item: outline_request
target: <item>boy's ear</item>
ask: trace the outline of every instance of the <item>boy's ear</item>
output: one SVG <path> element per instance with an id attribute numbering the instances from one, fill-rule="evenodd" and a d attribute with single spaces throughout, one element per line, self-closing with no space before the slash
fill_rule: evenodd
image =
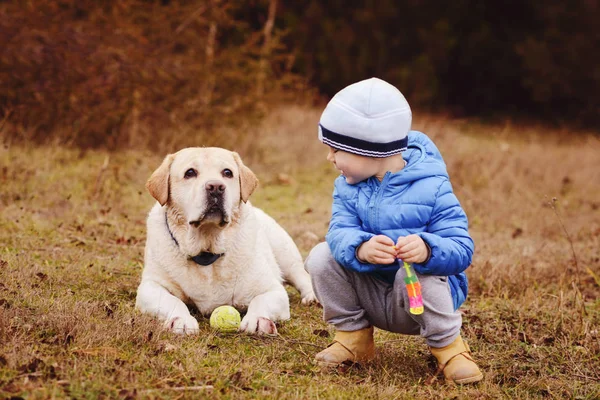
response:
<path id="1" fill-rule="evenodd" d="M 232 152 L 234 158 L 238 166 L 240 174 L 239 178 L 240 184 L 241 199 L 245 204 L 251 195 L 258 185 L 258 179 L 252 171 L 247 167 L 242 162 L 241 158 L 237 152 Z"/>
<path id="2" fill-rule="evenodd" d="M 150 194 L 163 206 L 167 203 L 170 191 L 169 183 L 170 177 L 170 168 L 175 155 L 170 154 L 165 157 L 162 163 L 152 174 L 146 183 L 146 187 Z"/>

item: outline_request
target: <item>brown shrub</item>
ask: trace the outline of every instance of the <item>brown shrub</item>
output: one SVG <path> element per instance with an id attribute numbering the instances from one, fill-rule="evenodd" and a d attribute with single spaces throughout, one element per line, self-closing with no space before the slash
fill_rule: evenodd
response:
<path id="1" fill-rule="evenodd" d="M 131 0 L 126 2 L 112 1 L 39 0 L 26 2 L 11 2 L 0 4 L 0 42 L 4 44 L 0 54 L 0 121 L 7 121 L 1 134 L 13 141 L 59 142 L 82 147 L 100 147 L 143 146 L 161 148 L 170 143 L 198 145 L 215 127 L 239 123 L 241 114 L 251 118 L 260 114 L 261 102 L 282 87 L 297 85 L 300 81 L 281 68 L 287 55 L 280 50 L 277 30 L 267 42 L 261 31 L 238 19 L 246 2 L 227 5 L 215 0 L 200 2 Z"/>

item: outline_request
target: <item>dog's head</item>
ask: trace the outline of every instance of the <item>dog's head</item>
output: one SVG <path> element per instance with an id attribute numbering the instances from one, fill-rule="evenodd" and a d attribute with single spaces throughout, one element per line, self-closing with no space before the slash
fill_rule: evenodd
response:
<path id="1" fill-rule="evenodd" d="M 198 227 L 208 224 L 213 224 L 222 227 L 230 223 L 233 215 L 239 207 L 240 202 L 246 203 L 258 184 L 258 180 L 252 171 L 243 164 L 239 155 L 235 152 L 219 148 L 187 148 L 166 157 L 160 167 L 151 175 L 146 186 L 151 195 L 162 205 L 168 204 L 177 208 L 191 226 Z"/>

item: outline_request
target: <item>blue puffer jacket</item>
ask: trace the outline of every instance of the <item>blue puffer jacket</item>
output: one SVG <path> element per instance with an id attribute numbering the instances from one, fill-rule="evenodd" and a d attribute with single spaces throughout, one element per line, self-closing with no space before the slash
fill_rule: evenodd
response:
<path id="1" fill-rule="evenodd" d="M 375 176 L 354 185 L 347 184 L 343 176 L 336 178 L 333 196 L 332 216 L 326 239 L 334 257 L 342 266 L 363 273 L 373 274 L 379 279 L 393 283 L 399 264 L 382 265 L 359 262 L 355 255 L 358 246 L 378 234 L 386 235 L 395 242 L 401 235 L 418 234 L 431 248 L 431 258 L 425 263 L 412 265 L 418 273 L 447 276 L 452 292 L 455 310 L 463 303 L 467 295 L 468 283 L 464 271 L 471 263 L 474 244 L 468 232 L 468 223 L 466 215 L 453 192 L 442 156 L 432 141 L 423 132 L 409 131 L 408 149 L 402 154 L 408 165 L 397 173 L 387 172 L 381 182 Z"/>

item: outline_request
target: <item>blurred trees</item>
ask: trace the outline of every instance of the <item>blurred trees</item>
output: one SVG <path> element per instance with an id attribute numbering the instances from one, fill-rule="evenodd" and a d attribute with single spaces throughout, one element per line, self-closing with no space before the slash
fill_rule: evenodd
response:
<path id="1" fill-rule="evenodd" d="M 350 83 L 373 76 L 381 77 L 400 88 L 411 104 L 450 111 L 462 115 L 510 115 L 535 117 L 554 122 L 572 122 L 600 126 L 600 29 L 596 26 L 600 20 L 600 5 L 598 0 L 559 1 L 512 0 L 496 1 L 458 0 L 448 3 L 431 0 L 412 0 L 400 2 L 394 0 L 328 1 L 309 0 L 301 2 L 284 1 L 280 24 L 293 32 L 286 43 L 298 53 L 296 69 L 329 96 Z"/>
<path id="2" fill-rule="evenodd" d="M 104 0 L 18 0 L 0 2 L 0 120 L 8 121 L 13 136 L 39 141 L 60 130 L 60 141 L 77 145 L 115 147 L 128 144 L 155 145 L 155 132 L 174 131 L 200 132 L 238 121 L 241 116 L 258 115 L 271 98 L 281 102 L 283 94 L 306 90 L 305 79 L 328 96 L 350 83 L 373 76 L 384 78 L 401 89 L 413 105 L 465 115 L 525 115 L 557 122 L 573 121 L 598 127 L 600 120 L 600 30 L 595 26 L 600 17 L 599 0 L 537 2 L 532 0 L 494 2 L 459 0 L 447 4 L 431 0 L 377 0 L 345 1 L 227 0 Z"/>
<path id="3" fill-rule="evenodd" d="M 5 116 L 12 125 L 12 135 L 41 142 L 53 133 L 60 141 L 84 147 L 135 145 L 155 146 L 159 140 L 172 140 L 174 132 L 184 130 L 192 135 L 234 122 L 242 115 L 251 116 L 261 111 L 260 102 L 273 93 L 300 82 L 289 74 L 269 68 L 279 62 L 281 49 L 276 32 L 264 32 L 262 27 L 255 28 L 240 17 L 248 4 L 215 0 L 193 2 L 170 0 L 95 1 L 91 0 L 32 0 L 0 3 L 0 122 Z M 268 2 L 253 4 L 256 14 L 267 14 Z M 269 58 L 266 66 L 262 58 Z"/>

